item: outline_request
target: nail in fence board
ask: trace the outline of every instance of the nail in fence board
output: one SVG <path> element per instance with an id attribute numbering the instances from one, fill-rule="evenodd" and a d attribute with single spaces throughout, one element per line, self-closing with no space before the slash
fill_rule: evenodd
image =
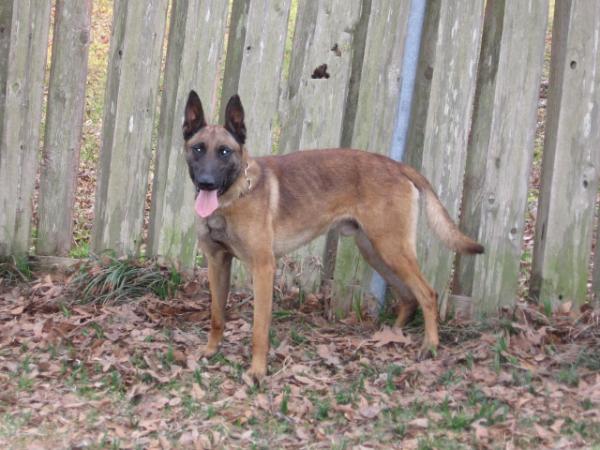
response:
<path id="1" fill-rule="evenodd" d="M 598 190 L 598 169 L 600 165 L 600 59 L 600 2 L 586 1 L 565 1 L 556 3 L 553 31 L 552 54 L 546 132 L 542 164 L 542 176 L 536 229 L 531 287 L 531 295 L 543 302 L 556 302 L 570 300 L 580 304 L 586 300 L 589 261 L 595 204 Z"/>
<path id="2" fill-rule="evenodd" d="M 92 235 L 92 244 L 95 252 L 111 249 L 122 255 L 138 255 L 142 237 L 143 219 L 148 180 L 148 173 L 151 155 L 151 141 L 159 82 L 159 75 L 168 0 L 149 0 L 145 2 L 118 0 L 115 3 L 102 134 L 102 146 L 100 154 L 98 184 L 96 193 L 95 218 Z"/>
<path id="3" fill-rule="evenodd" d="M 216 109 L 218 101 L 219 63 L 224 53 L 223 36 L 226 30 L 228 3 L 221 0 L 177 0 L 173 4 L 167 54 L 159 124 L 156 169 L 154 174 L 149 236 L 149 254 L 162 256 L 167 262 L 188 268 L 192 267 L 195 261 L 197 236 L 195 224 L 194 200 L 195 190 L 189 176 L 185 157 L 182 133 L 183 114 L 189 91 L 194 88 L 201 98 L 207 121 L 212 124 L 216 119 Z"/>
<path id="4" fill-rule="evenodd" d="M 80 152 L 85 99 L 85 88 L 87 72 L 92 4 L 91 0 L 72 2 L 64 0 L 57 0 L 56 7 L 48 97 L 48 103 L 39 196 L 38 221 L 38 236 L 36 244 L 36 253 L 40 255 L 66 255 L 71 249 L 73 225 L 73 210 Z"/>
<path id="5" fill-rule="evenodd" d="M 351 147 L 385 154 L 389 151 L 398 107 L 398 100 L 403 57 L 409 11 L 409 2 L 399 2 L 392 0 L 374 0 L 371 5 L 364 54 L 361 71 L 356 114 L 351 135 Z M 342 315 L 363 298 L 369 287 L 369 283 L 373 272 L 363 259 L 354 242 L 354 237 L 340 237 L 335 260 L 333 287 L 333 309 L 337 314 Z"/>
<path id="6" fill-rule="evenodd" d="M 413 134 L 409 139 L 407 159 L 428 178 L 453 220 L 457 220 L 461 201 L 467 144 L 476 79 L 483 20 L 483 2 L 476 0 L 458 0 L 439 4 L 439 20 L 436 26 L 426 19 L 424 41 L 435 39 L 435 47 L 427 49 L 434 52 L 423 56 L 420 61 L 426 65 L 419 67 L 417 78 L 425 78 L 416 93 L 414 110 L 420 111 L 413 120 Z M 453 253 L 444 246 L 426 224 L 425 209 L 421 208 L 419 223 L 418 254 L 421 267 L 425 277 L 441 296 L 445 295 L 454 259 Z M 422 118 L 425 111 L 424 123 L 414 123 Z"/>
<path id="7" fill-rule="evenodd" d="M 455 289 L 458 294 L 472 296 L 476 313 L 495 314 L 501 306 L 513 304 L 517 293 L 520 260 L 528 190 L 528 180 L 532 161 L 537 115 L 539 84 L 543 66 L 548 9 L 548 1 L 532 0 L 513 2 L 502 0 L 488 0 L 471 134 L 468 151 L 461 221 L 461 230 L 485 244 L 485 254 L 474 257 L 462 255 L 458 258 Z"/>
<path id="8" fill-rule="evenodd" d="M 360 21 L 362 0 L 322 0 L 299 4 L 287 95 L 284 100 L 286 113 L 282 121 L 282 132 L 279 150 L 284 153 L 307 149 L 340 147 L 341 141 L 344 115 L 352 66 L 355 42 L 354 37 Z M 311 292 L 319 288 L 323 261 L 324 237 L 320 237 L 286 258 L 296 266 L 292 273 L 299 275 L 298 281 L 304 290 Z M 314 180 L 307 179 L 307 184 Z"/>

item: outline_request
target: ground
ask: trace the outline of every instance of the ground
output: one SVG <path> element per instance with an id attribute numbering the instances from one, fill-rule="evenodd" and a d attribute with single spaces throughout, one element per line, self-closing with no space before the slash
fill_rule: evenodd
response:
<path id="1" fill-rule="evenodd" d="M 550 316 L 524 304 L 506 312 L 500 321 L 486 324 L 451 321 L 441 326 L 442 344 L 435 358 L 418 362 L 415 357 L 423 334 L 418 322 L 404 333 L 366 317 L 331 323 L 324 318 L 323 300 L 314 295 L 300 301 L 297 296 L 278 294 L 274 312 L 268 378 L 259 386 L 245 384 L 243 374 L 250 361 L 251 297 L 233 295 L 228 305 L 229 319 L 221 352 L 207 360 L 198 353 L 206 338 L 209 322 L 209 297 L 203 271 L 164 301 L 150 293 L 129 301 L 121 299 L 85 304 L 72 301 L 83 296 L 56 274 L 42 274 L 28 283 L 8 284 L 8 279 L 0 280 L 0 383 L 0 448 L 8 448 L 452 448 L 600 448 L 600 312 L 585 308 L 582 314 L 566 307 Z"/>

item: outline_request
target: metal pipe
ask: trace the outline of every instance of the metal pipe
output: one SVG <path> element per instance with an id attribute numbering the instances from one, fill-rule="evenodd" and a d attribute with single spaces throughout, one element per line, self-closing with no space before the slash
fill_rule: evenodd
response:
<path id="1" fill-rule="evenodd" d="M 400 90 L 396 120 L 389 156 L 396 161 L 403 161 L 410 122 L 412 101 L 415 88 L 415 83 L 423 31 L 423 26 L 426 8 L 426 0 L 411 0 L 407 28 L 407 36 L 405 41 L 400 82 Z M 371 293 L 377 298 L 380 309 L 384 306 L 386 285 L 384 280 L 376 271 L 371 279 L 370 288 Z"/>

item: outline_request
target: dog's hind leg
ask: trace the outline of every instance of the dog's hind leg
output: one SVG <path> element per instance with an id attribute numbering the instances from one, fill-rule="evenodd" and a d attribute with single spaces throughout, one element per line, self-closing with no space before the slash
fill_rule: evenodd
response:
<path id="1" fill-rule="evenodd" d="M 385 265 L 413 294 L 423 311 L 425 326 L 425 336 L 420 356 L 424 356 L 429 353 L 434 353 L 439 343 L 438 326 L 437 295 L 425 279 L 420 270 L 413 246 L 400 242 L 397 236 L 380 229 L 380 225 L 372 223 L 370 227 L 363 224 L 363 228 L 373 246 L 374 251 Z M 406 311 L 399 315 L 397 320 L 402 321 L 410 311 L 410 305 Z M 373 240 L 373 236 L 378 237 Z"/>
<path id="2" fill-rule="evenodd" d="M 367 236 L 364 232 L 358 231 L 355 237 L 356 244 L 364 258 L 371 266 L 375 270 L 381 275 L 390 286 L 397 304 L 396 310 L 397 316 L 394 326 L 404 327 L 413 317 L 418 305 L 417 299 L 412 292 L 402 281 L 383 261 L 372 245 Z"/>
<path id="3" fill-rule="evenodd" d="M 209 284 L 211 295 L 211 325 L 207 344 L 203 350 L 204 356 L 209 357 L 216 353 L 222 340 L 225 327 L 225 308 L 230 286 L 230 280 L 232 256 L 223 250 L 212 254 L 207 254 Z"/>

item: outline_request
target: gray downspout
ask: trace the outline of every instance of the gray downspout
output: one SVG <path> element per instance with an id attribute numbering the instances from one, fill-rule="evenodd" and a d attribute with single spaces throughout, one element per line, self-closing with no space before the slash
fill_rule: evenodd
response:
<path id="1" fill-rule="evenodd" d="M 403 161 L 410 122 L 412 100 L 415 87 L 415 83 L 422 37 L 423 27 L 427 0 L 411 0 L 408 20 L 407 33 L 403 56 L 397 117 L 390 149 L 389 156 L 396 161 Z M 386 285 L 382 277 L 376 271 L 371 279 L 370 292 L 377 298 L 380 309 L 384 306 Z"/>

